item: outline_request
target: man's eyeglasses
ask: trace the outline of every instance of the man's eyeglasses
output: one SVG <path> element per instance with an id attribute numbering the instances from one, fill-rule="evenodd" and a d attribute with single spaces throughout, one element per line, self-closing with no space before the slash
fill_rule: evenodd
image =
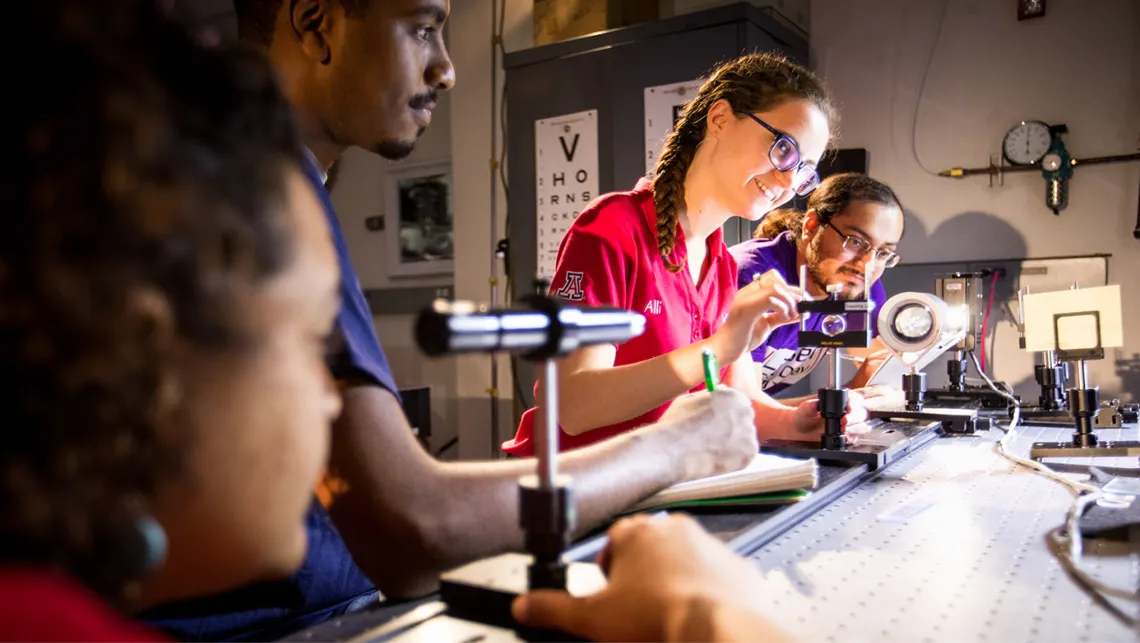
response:
<path id="1" fill-rule="evenodd" d="M 859 258 L 870 252 L 874 253 L 873 258 L 883 264 L 885 268 L 892 268 L 900 262 L 900 256 L 895 252 L 884 248 L 874 249 L 869 242 L 858 236 L 845 234 L 829 222 L 825 221 L 822 224 L 843 238 L 843 249 Z"/>
<path id="2" fill-rule="evenodd" d="M 770 161 L 777 170 L 784 172 L 793 171 L 793 187 L 797 195 L 803 196 L 808 194 L 818 186 L 819 178 L 816 168 L 807 162 L 803 161 L 797 143 L 794 138 L 774 128 L 752 113 L 746 112 L 736 112 L 747 116 L 766 129 L 775 137 L 768 153 Z"/>

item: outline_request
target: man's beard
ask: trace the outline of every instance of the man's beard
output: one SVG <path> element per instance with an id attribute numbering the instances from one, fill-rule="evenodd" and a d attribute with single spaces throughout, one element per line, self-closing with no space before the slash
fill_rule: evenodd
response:
<path id="1" fill-rule="evenodd" d="M 386 159 L 393 161 L 398 161 L 404 159 L 412 153 L 415 147 L 416 141 L 403 141 L 390 140 L 386 141 L 382 141 L 370 151 Z M 421 128 L 417 134 L 417 140 L 423 133 L 425 128 Z"/>
<path id="2" fill-rule="evenodd" d="M 825 294 L 828 283 L 819 266 L 820 262 L 819 258 L 820 254 L 819 249 L 822 240 L 817 236 L 809 245 L 805 258 L 809 279 Z M 844 286 L 840 296 L 840 300 L 857 300 L 863 297 L 865 285 L 854 285 L 842 280 L 837 280 Z M 846 266 L 842 266 L 838 269 L 837 274 L 847 274 L 863 276 L 857 271 Z"/>

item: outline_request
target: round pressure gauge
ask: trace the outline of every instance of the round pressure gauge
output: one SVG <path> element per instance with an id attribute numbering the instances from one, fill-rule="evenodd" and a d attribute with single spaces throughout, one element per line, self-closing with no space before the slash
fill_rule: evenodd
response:
<path id="1" fill-rule="evenodd" d="M 1052 140 L 1052 135 L 1047 124 L 1039 121 L 1023 121 L 1011 129 L 1004 137 L 1002 148 L 1006 160 L 1015 165 L 1033 165 L 1042 159 L 1048 151 Z"/>
<path id="2" fill-rule="evenodd" d="M 1042 169 L 1046 171 L 1056 171 L 1060 169 L 1062 164 L 1062 159 L 1060 155 L 1056 153 L 1049 153 L 1042 158 L 1041 163 Z"/>

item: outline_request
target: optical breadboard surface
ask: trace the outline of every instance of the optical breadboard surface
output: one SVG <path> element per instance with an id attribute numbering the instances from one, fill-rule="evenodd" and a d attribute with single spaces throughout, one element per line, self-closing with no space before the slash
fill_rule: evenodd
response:
<path id="1" fill-rule="evenodd" d="M 851 491 L 752 555 L 765 579 L 764 611 L 794 639 L 818 641 L 1086 641 L 1135 640 L 1135 633 L 1090 598 L 1069 577 L 1046 547 L 1046 533 L 1064 522 L 1073 497 L 1063 485 L 1003 459 L 992 449 L 1001 432 L 991 431 L 978 436 L 940 439 L 920 452 L 883 469 L 872 481 Z M 1140 584 L 1140 556 L 1127 554 L 1128 543 L 1086 542 L 1081 568 L 1113 587 L 1134 591 Z M 1071 430 L 1022 427 L 1011 450 L 1024 456 L 1034 441 L 1067 439 Z M 1083 472 L 1089 466 L 1137 470 L 1136 459 L 1086 459 L 1059 461 Z M 1136 439 L 1135 425 L 1129 429 L 1097 431 L 1105 439 Z M 1136 605 L 1117 600 L 1114 604 L 1135 619 Z"/>

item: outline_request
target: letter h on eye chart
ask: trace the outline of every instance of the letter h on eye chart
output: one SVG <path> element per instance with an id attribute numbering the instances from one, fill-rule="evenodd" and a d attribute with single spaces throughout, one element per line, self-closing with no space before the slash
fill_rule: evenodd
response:
<path id="1" fill-rule="evenodd" d="M 559 244 L 582 208 L 598 194 L 598 146 L 597 109 L 562 116 L 536 120 L 535 125 L 536 198 L 536 271 L 539 278 L 548 280 L 553 277 Z"/>

